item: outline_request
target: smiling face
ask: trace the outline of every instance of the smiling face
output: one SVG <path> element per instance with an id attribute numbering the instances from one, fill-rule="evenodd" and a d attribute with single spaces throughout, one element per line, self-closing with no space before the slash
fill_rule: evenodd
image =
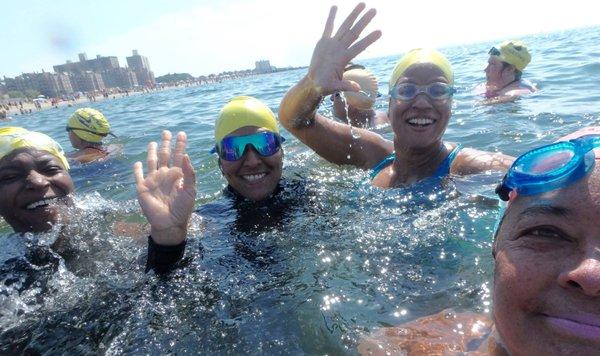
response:
<path id="1" fill-rule="evenodd" d="M 440 141 L 447 127 L 451 113 L 451 99 L 435 100 L 422 93 L 411 100 L 406 101 L 390 99 L 389 109 L 390 119 L 396 139 L 400 141 L 401 145 L 413 148 L 424 148 Z M 411 65 L 397 83 L 411 83 L 421 86 L 436 83 L 450 84 L 448 80 L 440 69 L 432 64 L 423 63 Z"/>
<path id="2" fill-rule="evenodd" d="M 261 156 L 250 144 L 240 160 L 231 162 L 219 158 L 221 169 L 224 176 L 232 188 L 247 199 L 258 201 L 265 199 L 271 196 L 275 190 L 281 178 L 283 162 L 283 150 L 280 148 L 274 155 L 267 157 Z M 266 130 L 251 126 L 245 126 L 234 131 L 227 136 L 238 136 L 249 135 Z"/>
<path id="3" fill-rule="evenodd" d="M 600 225 L 597 220 L 600 215 L 600 168 L 598 164 L 593 172 L 576 183 L 565 188 L 530 197 L 518 197 L 508 208 L 497 238 L 495 249 L 494 314 L 497 328 L 506 346 L 512 354 L 535 355 L 569 354 L 574 355 L 597 355 L 600 348 Z"/>
<path id="4" fill-rule="evenodd" d="M 56 157 L 47 152 L 29 148 L 23 148 L 14 151 L 0 160 L 0 214 L 12 227 L 17 232 L 40 232 L 49 230 L 58 220 L 60 211 L 68 202 L 67 195 L 73 192 L 74 188 L 71 178 L 68 172 Z"/>

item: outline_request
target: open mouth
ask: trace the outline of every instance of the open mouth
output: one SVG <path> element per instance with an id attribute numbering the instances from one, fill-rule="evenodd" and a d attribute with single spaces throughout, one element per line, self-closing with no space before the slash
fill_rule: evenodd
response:
<path id="1" fill-rule="evenodd" d="M 48 206 L 55 203 L 60 197 L 52 197 L 48 198 L 45 198 L 31 203 L 26 206 L 25 209 L 28 210 L 32 211 L 39 210 L 43 209 Z"/>
<path id="2" fill-rule="evenodd" d="M 435 120 L 430 118 L 418 117 L 414 117 L 416 118 L 411 118 L 406 121 L 409 125 L 416 127 L 426 127 L 435 123 Z"/>
<path id="3" fill-rule="evenodd" d="M 264 173 L 256 173 L 258 174 L 254 174 L 242 175 L 242 178 L 246 181 L 252 183 L 260 180 L 266 176 L 268 174 Z"/>

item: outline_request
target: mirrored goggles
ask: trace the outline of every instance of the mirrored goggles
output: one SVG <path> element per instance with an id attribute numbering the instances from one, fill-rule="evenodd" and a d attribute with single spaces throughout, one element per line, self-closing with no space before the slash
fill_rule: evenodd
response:
<path id="1" fill-rule="evenodd" d="M 569 141 L 559 142 L 537 148 L 523 154 L 516 159 L 495 191 L 503 201 L 508 201 L 510 192 L 514 190 L 519 195 L 534 195 L 565 187 L 577 181 L 588 174 L 593 169 L 596 159 L 593 150 L 600 147 L 600 135 L 587 135 Z"/>
<path id="2" fill-rule="evenodd" d="M 213 153 L 218 153 L 220 158 L 227 161 L 238 161 L 243 157 L 249 145 L 251 145 L 262 157 L 268 157 L 273 155 L 278 152 L 285 139 L 276 133 L 270 132 L 259 132 L 251 135 L 237 136 L 231 136 L 223 138 L 210 152 Z"/>
<path id="3" fill-rule="evenodd" d="M 449 99 L 456 91 L 453 87 L 447 84 L 438 82 L 423 86 L 421 86 L 411 83 L 400 83 L 390 89 L 389 95 L 396 100 L 409 101 L 415 98 L 418 94 L 424 93 L 432 99 L 435 100 L 442 100 Z"/>

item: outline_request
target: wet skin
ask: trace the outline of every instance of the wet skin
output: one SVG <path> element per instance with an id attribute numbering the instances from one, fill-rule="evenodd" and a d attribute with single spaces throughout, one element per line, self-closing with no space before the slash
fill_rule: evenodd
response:
<path id="1" fill-rule="evenodd" d="M 412 100 L 406 101 L 391 99 L 389 105 L 390 120 L 395 136 L 395 144 L 408 148 L 424 148 L 434 145 L 438 148 L 448 124 L 451 113 L 452 99 L 434 100 L 422 92 Z M 396 83 L 412 83 L 420 86 L 435 83 L 442 83 L 449 84 L 448 80 L 440 69 L 434 65 L 425 63 L 412 65 Z M 411 124 L 410 119 L 423 118 L 429 120 L 426 125 Z"/>
<path id="2" fill-rule="evenodd" d="M 41 232 L 49 230 L 58 220 L 62 209 L 69 203 L 68 195 L 74 191 L 73 182 L 68 172 L 57 158 L 49 153 L 31 148 L 23 148 L 14 151 L 0 160 L 0 214 L 12 227 L 17 232 Z"/>
<path id="3" fill-rule="evenodd" d="M 258 201 L 263 200 L 271 196 L 275 190 L 281 178 L 283 162 L 283 150 L 280 148 L 278 152 L 271 156 L 267 157 L 261 156 L 250 144 L 241 159 L 237 161 L 231 162 L 219 158 L 220 165 L 223 175 L 233 189 L 246 198 L 251 200 Z M 235 136 L 249 135 L 266 130 L 251 126 L 248 126 L 237 129 L 226 137 Z"/>
<path id="4" fill-rule="evenodd" d="M 515 355 L 551 355 L 555 354 L 584 355 L 597 355 L 600 348 L 600 225 L 597 220 L 600 215 L 600 168 L 597 164 L 593 173 L 568 187 L 531 197 L 519 197 L 509 206 L 495 243 L 494 317 L 498 331 L 508 349 Z"/>

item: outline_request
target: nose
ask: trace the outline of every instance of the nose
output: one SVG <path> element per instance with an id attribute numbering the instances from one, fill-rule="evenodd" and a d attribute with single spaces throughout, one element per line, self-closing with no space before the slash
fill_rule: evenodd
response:
<path id="1" fill-rule="evenodd" d="M 26 179 L 26 188 L 29 189 L 41 189 L 46 188 L 51 185 L 48 179 L 45 175 L 44 175 L 40 173 L 35 170 L 31 170 L 28 175 Z"/>
<path id="2" fill-rule="evenodd" d="M 559 284 L 564 288 L 578 290 L 588 296 L 595 297 L 600 297 L 600 261 L 597 256 L 590 256 L 581 261 L 576 267 L 560 274 L 559 279 Z"/>
<path id="3" fill-rule="evenodd" d="M 412 103 L 413 108 L 424 109 L 429 109 L 433 107 L 430 101 L 430 98 L 424 93 L 419 93 L 415 98 L 413 101 L 413 105 Z"/>
<path id="4" fill-rule="evenodd" d="M 245 166 L 254 167 L 262 163 L 261 157 L 260 156 L 256 149 L 250 145 L 248 145 L 246 151 L 244 155 L 244 159 L 243 164 Z"/>

